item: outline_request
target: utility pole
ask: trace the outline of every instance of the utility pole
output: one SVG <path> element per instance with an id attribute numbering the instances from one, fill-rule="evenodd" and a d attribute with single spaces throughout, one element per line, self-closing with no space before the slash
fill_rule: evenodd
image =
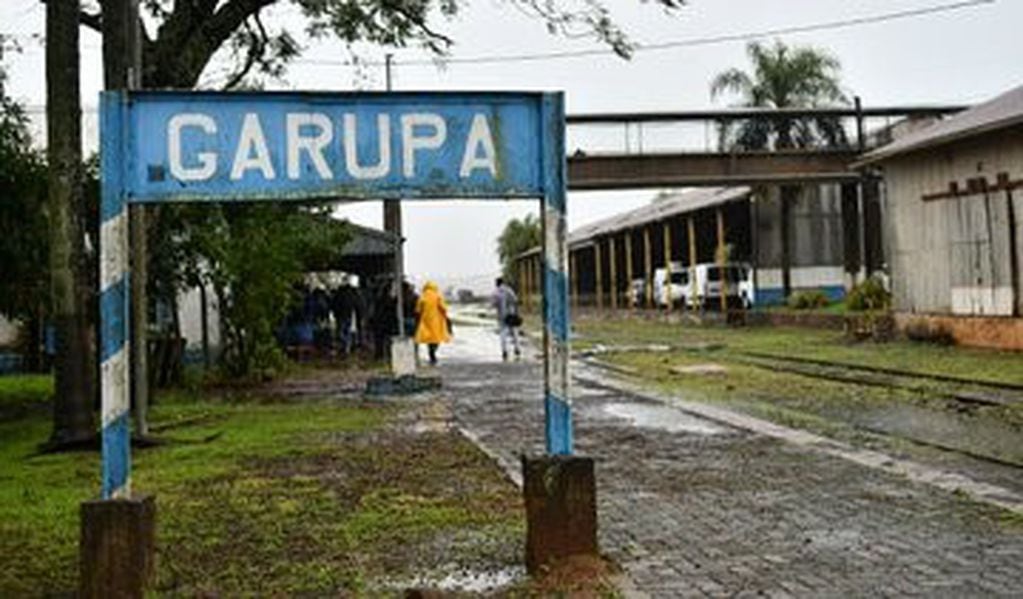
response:
<path id="1" fill-rule="evenodd" d="M 147 222 L 145 208 L 141 205 L 136 204 L 129 207 L 130 284 L 130 346 L 131 392 L 136 436 L 144 436 L 148 434 L 149 381 L 147 363 L 147 312 L 148 302 L 146 290 L 147 272 Z M 103 0 L 103 52 L 105 89 L 110 90 L 132 90 L 141 88 L 142 72 L 141 47 L 141 36 L 138 0 Z"/>
<path id="2" fill-rule="evenodd" d="M 404 273 L 403 264 L 403 248 L 401 200 L 384 200 L 384 230 L 393 235 L 395 241 L 394 252 L 394 267 L 396 302 L 397 337 L 405 337 L 404 325 L 403 286 Z M 389 52 L 385 57 L 385 69 L 386 91 L 392 92 L 392 63 L 393 55 Z"/>

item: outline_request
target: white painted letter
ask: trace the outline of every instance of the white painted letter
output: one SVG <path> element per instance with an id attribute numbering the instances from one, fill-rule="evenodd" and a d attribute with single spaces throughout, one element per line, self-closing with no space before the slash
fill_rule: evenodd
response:
<path id="1" fill-rule="evenodd" d="M 475 169 L 484 168 L 489 170 L 492 177 L 497 177 L 496 157 L 493 140 L 488 121 L 484 114 L 475 114 L 467 140 L 460 171 L 460 178 L 468 178 Z M 478 157 L 477 150 L 482 145 L 483 155 Z"/>
<path id="2" fill-rule="evenodd" d="M 289 113 L 286 118 L 288 151 L 287 162 L 287 170 L 289 179 L 298 179 L 300 175 L 299 155 L 303 149 L 307 152 L 321 179 L 332 179 L 333 175 L 323 155 L 323 149 L 332 141 L 332 129 L 330 121 L 326 115 L 319 113 Z M 314 126 L 320 130 L 315 136 L 307 137 L 301 136 L 300 129 L 304 126 Z"/>
<path id="3" fill-rule="evenodd" d="M 403 170 L 405 178 L 413 178 L 415 174 L 415 150 L 420 149 L 435 149 L 441 146 L 446 138 L 446 123 L 442 117 L 434 113 L 413 113 L 402 116 Z M 416 126 L 429 126 L 435 130 L 431 136 L 415 137 L 414 132 Z"/>
<path id="4" fill-rule="evenodd" d="M 275 179 L 275 174 L 258 114 L 254 113 L 247 113 L 244 118 L 230 176 L 230 180 L 240 180 L 246 171 L 253 168 L 259 169 L 265 179 Z"/>
<path id="5" fill-rule="evenodd" d="M 168 155 L 170 172 L 173 177 L 182 181 L 199 181 L 211 178 L 217 169 L 217 155 L 212 152 L 200 152 L 196 156 L 200 166 L 191 168 L 183 166 L 181 154 L 181 130 L 185 127 L 197 127 L 207 134 L 215 134 L 217 130 L 215 121 L 207 115 L 192 113 L 174 115 L 168 122 Z"/>
<path id="6" fill-rule="evenodd" d="M 376 179 L 386 176 L 389 172 L 391 167 L 390 140 L 390 117 L 386 114 L 377 114 L 377 130 L 379 153 L 379 158 L 376 165 L 368 166 L 361 166 L 358 162 L 357 137 L 357 121 L 355 113 L 347 113 L 343 115 L 344 133 L 344 147 L 346 162 L 346 167 L 350 175 L 356 179 Z"/>

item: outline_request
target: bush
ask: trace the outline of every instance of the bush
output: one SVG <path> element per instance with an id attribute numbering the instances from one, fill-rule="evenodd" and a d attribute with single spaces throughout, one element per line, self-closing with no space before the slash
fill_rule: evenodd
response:
<path id="1" fill-rule="evenodd" d="M 888 310 L 891 304 L 891 294 L 885 287 L 883 282 L 879 277 L 873 276 L 854 286 L 847 296 L 847 308 L 851 311 L 881 311 Z"/>
<path id="2" fill-rule="evenodd" d="M 806 310 L 826 307 L 829 303 L 829 299 L 826 294 L 819 290 L 809 290 L 795 293 L 788 298 L 788 305 L 791 309 L 800 310 Z"/>

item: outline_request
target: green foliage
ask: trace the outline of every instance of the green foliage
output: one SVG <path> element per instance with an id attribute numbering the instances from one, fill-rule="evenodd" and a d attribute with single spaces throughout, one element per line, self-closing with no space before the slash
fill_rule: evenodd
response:
<path id="1" fill-rule="evenodd" d="M 797 310 L 807 310 L 825 308 L 829 303 L 829 299 L 826 294 L 819 290 L 807 290 L 794 293 L 789 297 L 787 303 L 789 308 Z"/>
<path id="2" fill-rule="evenodd" d="M 153 282 L 158 293 L 173 294 L 179 288 L 204 282 L 211 285 L 218 300 L 223 336 L 221 366 L 226 376 L 241 378 L 265 375 L 279 370 L 284 357 L 273 334 L 295 299 L 294 286 L 301 282 L 309 265 L 329 263 L 331 257 L 338 255 L 351 236 L 346 226 L 330 218 L 327 210 L 302 208 L 289 205 L 224 204 L 220 205 L 182 206 L 163 214 L 159 226 L 164 228 L 151 251 L 155 260 Z"/>
<path id="3" fill-rule="evenodd" d="M 501 262 L 503 276 L 514 286 L 518 280 L 518 271 L 514 258 L 524 252 L 540 246 L 542 239 L 542 233 L 539 219 L 532 213 L 521 219 L 512 219 L 506 225 L 497 241 L 497 252 Z"/>
<path id="4" fill-rule="evenodd" d="M 854 286 L 847 296 L 847 306 L 850 311 L 881 311 L 888 310 L 891 304 L 891 294 L 885 287 L 883 281 L 878 277 L 871 277 Z"/>
<path id="5" fill-rule="evenodd" d="M 31 318 L 40 314 L 48 301 L 48 237 L 45 212 L 46 192 L 46 167 L 43 155 L 33 148 L 28 128 L 28 119 L 22 107 L 5 95 L 0 95 L 0 232 L 0 262 L 3 266 L 0 272 L 0 314 L 13 318 Z M 0 91 L 2 87 L 3 74 L 0 70 Z"/>
<path id="6" fill-rule="evenodd" d="M 839 84 L 840 62 L 825 51 L 810 47 L 789 47 L 780 40 L 769 46 L 758 42 L 751 42 L 746 48 L 752 67 L 752 72 L 734 68 L 719 74 L 711 83 L 711 95 L 715 97 L 727 93 L 738 95 L 742 106 L 764 108 L 806 108 L 849 103 Z M 846 134 L 837 118 L 755 118 L 746 120 L 737 126 L 730 122 L 723 123 L 719 132 L 722 146 L 743 149 L 760 149 L 804 147 L 823 144 L 830 147 L 847 145 Z"/>

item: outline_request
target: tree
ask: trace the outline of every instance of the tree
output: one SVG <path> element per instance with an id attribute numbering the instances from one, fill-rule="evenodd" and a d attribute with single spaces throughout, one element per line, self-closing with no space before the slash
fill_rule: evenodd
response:
<path id="1" fill-rule="evenodd" d="M 790 47 L 778 40 L 771 47 L 752 41 L 746 48 L 752 67 L 752 73 L 736 68 L 727 70 L 716 76 L 711 85 L 711 95 L 715 98 L 727 93 L 738 94 L 742 106 L 760 108 L 808 108 L 849 104 L 839 85 L 840 62 L 825 51 L 809 47 Z M 831 146 L 847 145 L 846 134 L 839 121 L 833 117 L 765 118 L 748 119 L 737 128 L 728 123 L 724 123 L 722 137 L 728 146 L 746 150 L 803 148 L 822 143 Z"/>
<path id="2" fill-rule="evenodd" d="M 39 350 L 42 339 L 42 325 L 49 301 L 48 234 L 45 211 L 46 191 L 46 170 L 45 161 L 41 153 L 33 149 L 28 127 L 28 119 L 22 107 L 4 94 L 5 73 L 0 62 L 0 231 L 5 232 L 0 238 L 0 262 L 3 266 L 3 275 L 0 279 L 0 314 L 22 323 L 22 348 L 30 369 L 40 367 Z M 4 41 L 0 37 L 0 53 Z"/>
<path id="3" fill-rule="evenodd" d="M 91 313 L 94 304 L 90 276 L 90 258 L 85 249 L 86 213 L 82 172 L 81 139 L 81 109 L 79 103 L 79 46 L 78 1 L 54 0 L 47 3 L 46 25 L 47 130 L 49 259 L 51 300 L 50 317 L 56 332 L 54 428 L 50 441 L 56 446 L 90 441 L 95 433 L 93 413 L 96 368 Z"/>
<path id="4" fill-rule="evenodd" d="M 810 47 L 790 47 L 778 40 L 771 47 L 752 41 L 746 48 L 752 67 L 751 72 L 733 68 L 719 74 L 710 85 L 712 98 L 727 93 L 738 94 L 742 106 L 762 108 L 808 108 L 849 103 L 839 84 L 840 61 L 824 51 Z M 736 128 L 732 123 L 724 122 L 719 132 L 722 145 L 742 150 L 785 150 L 823 144 L 829 147 L 848 146 L 847 136 L 839 120 L 832 117 L 767 117 L 747 119 Z M 799 186 L 782 186 L 780 191 L 781 201 L 781 265 L 784 297 L 791 295 L 791 206 L 800 193 Z"/>
<path id="5" fill-rule="evenodd" d="M 518 279 L 518 266 L 515 258 L 526 251 L 539 246 L 542 240 L 542 233 L 539 219 L 532 213 L 521 219 L 512 219 L 506 225 L 497 241 L 497 251 L 502 267 L 502 273 L 505 279 L 514 284 Z"/>
<path id="6" fill-rule="evenodd" d="M 437 18 L 452 18 L 471 0 L 420 0 L 399 2 L 394 0 L 193 0 L 189 1 L 139 0 L 156 27 L 156 36 L 142 35 L 143 86 L 155 88 L 191 88 L 196 86 L 214 54 L 225 48 L 234 65 L 221 86 L 229 90 L 242 84 L 251 76 L 281 77 L 290 61 L 300 54 L 302 48 L 291 31 L 264 22 L 261 11 L 272 5 L 290 4 L 300 9 L 306 21 L 305 31 L 311 38 L 333 36 L 350 47 L 358 42 L 394 47 L 420 46 L 439 56 L 445 55 L 453 45 L 453 40 L 434 28 L 432 21 Z M 504 0 L 505 4 L 521 9 L 541 19 L 552 33 L 572 36 L 589 35 L 607 44 L 622 57 L 629 57 L 634 49 L 626 34 L 615 24 L 602 0 Z M 82 24 L 102 32 L 102 12 L 106 1 L 101 1 L 101 11 L 84 9 L 80 16 Z M 653 0 L 669 12 L 681 8 L 686 0 Z"/>
<path id="7" fill-rule="evenodd" d="M 225 374 L 234 377 L 248 377 L 276 369 L 284 359 L 274 334 L 298 296 L 294 290 L 301 284 L 308 265 L 328 265 L 338 256 L 350 237 L 348 227 L 330 218 L 327 207 L 299 208 L 287 205 L 245 204 L 226 204 L 212 207 L 200 206 L 183 207 L 183 213 L 201 211 L 209 226 L 192 229 L 193 237 L 176 237 L 177 248 L 168 253 L 186 260 L 180 273 L 182 284 L 211 284 L 218 299 L 224 342 L 221 365 Z"/>

